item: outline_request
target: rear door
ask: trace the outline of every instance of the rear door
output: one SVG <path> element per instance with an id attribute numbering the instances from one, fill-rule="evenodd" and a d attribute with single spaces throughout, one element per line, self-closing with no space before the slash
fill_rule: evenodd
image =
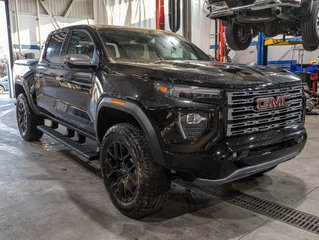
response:
<path id="1" fill-rule="evenodd" d="M 93 121 L 96 104 L 92 94 L 94 83 L 95 70 L 88 68 L 81 68 L 71 67 L 67 64 L 64 64 L 64 69 L 59 79 L 60 83 L 59 83 L 57 107 L 57 111 L 60 119 L 67 121 L 76 127 L 90 133 L 94 133 L 94 128 Z M 65 58 L 72 55 L 87 55 L 91 60 L 91 62 L 97 61 L 97 57 L 96 46 L 88 31 L 80 29 L 74 30 L 70 33 L 70 38 L 66 47 L 64 55 Z"/>
<path id="2" fill-rule="evenodd" d="M 35 90 L 37 98 L 37 102 L 38 106 L 42 108 L 45 112 L 56 117 L 57 115 L 56 107 L 57 99 L 57 91 L 59 84 L 58 78 L 61 74 L 61 72 L 63 65 L 63 61 L 61 58 L 61 54 L 66 37 L 67 33 L 65 32 L 61 32 L 52 35 L 49 37 L 44 54 L 38 65 L 35 70 Z"/>

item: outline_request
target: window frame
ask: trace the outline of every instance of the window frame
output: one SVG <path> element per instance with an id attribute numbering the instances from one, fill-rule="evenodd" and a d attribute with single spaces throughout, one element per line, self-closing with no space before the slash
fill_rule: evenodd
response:
<path id="1" fill-rule="evenodd" d="M 65 59 L 65 58 L 67 55 L 67 51 L 68 51 L 72 36 L 74 32 L 83 32 L 88 35 L 92 42 L 94 46 L 94 50 L 93 55 L 91 61 L 93 64 L 97 64 L 98 66 L 98 59 L 99 59 L 98 55 L 98 51 L 96 42 L 93 38 L 88 30 L 84 29 L 76 28 L 78 29 L 71 29 L 68 33 L 67 37 L 67 41 L 66 41 L 64 46 L 61 52 L 61 58 Z M 64 65 L 64 60 L 63 63 Z"/>
<path id="2" fill-rule="evenodd" d="M 55 65 L 59 65 L 63 64 L 63 62 L 61 58 L 62 57 L 61 55 L 63 51 L 63 50 L 68 38 L 68 32 L 66 31 L 63 31 L 59 32 L 55 32 L 49 35 L 48 39 L 46 43 L 45 53 L 43 57 L 47 62 Z M 54 62 L 50 61 L 47 57 L 47 51 L 49 47 L 50 42 L 53 36 L 60 34 L 63 33 L 65 34 L 65 38 L 60 49 L 58 58 L 61 60 L 58 62 Z"/>

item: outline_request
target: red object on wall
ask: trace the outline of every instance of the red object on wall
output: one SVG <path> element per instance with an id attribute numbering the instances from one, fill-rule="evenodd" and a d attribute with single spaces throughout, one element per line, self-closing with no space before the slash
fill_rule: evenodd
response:
<path id="1" fill-rule="evenodd" d="M 165 13 L 164 0 L 156 0 L 156 29 L 165 30 Z"/>
<path id="2" fill-rule="evenodd" d="M 223 26 L 221 21 L 218 21 L 218 54 L 218 61 L 221 62 L 225 62 L 226 52 L 226 46 L 225 31 L 225 27 Z"/>
<path id="3" fill-rule="evenodd" d="M 317 92 L 318 81 L 319 80 L 318 75 L 318 74 L 312 74 L 310 78 L 312 84 L 312 88 L 311 91 L 316 92 Z"/>

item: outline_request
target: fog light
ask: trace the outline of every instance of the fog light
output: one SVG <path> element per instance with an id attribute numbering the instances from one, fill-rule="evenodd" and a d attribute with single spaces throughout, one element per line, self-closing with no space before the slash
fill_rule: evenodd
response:
<path id="1" fill-rule="evenodd" d="M 184 139 L 193 140 L 200 136 L 202 134 L 207 130 L 208 126 L 209 114 L 204 112 L 199 112 L 201 113 L 179 113 L 178 126 L 179 129 L 181 134 Z"/>
<path id="2" fill-rule="evenodd" d="M 207 118 L 206 117 L 202 117 L 202 116 L 196 113 L 190 113 L 192 114 L 187 114 L 186 120 L 187 124 L 191 124 L 189 125 L 194 124 L 192 125 L 196 124 L 200 124 L 203 121 L 207 121 Z"/>

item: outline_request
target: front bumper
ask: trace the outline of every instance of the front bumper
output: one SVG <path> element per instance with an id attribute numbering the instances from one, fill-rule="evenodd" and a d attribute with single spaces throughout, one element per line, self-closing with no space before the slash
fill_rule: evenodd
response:
<path id="1" fill-rule="evenodd" d="M 212 180 L 213 179 L 196 178 L 194 182 L 192 182 L 196 185 L 203 186 L 218 185 L 222 184 L 247 177 L 267 170 L 272 168 L 278 165 L 279 164 L 294 158 L 302 151 L 305 142 L 303 142 L 291 148 L 287 149 L 283 152 L 279 154 L 277 153 L 272 155 L 265 158 L 265 162 L 257 165 L 248 166 L 237 170 L 235 171 L 225 178 Z M 274 159 L 270 161 L 266 161 L 269 159 Z M 292 152 L 289 151 L 292 150 Z"/>
<path id="2" fill-rule="evenodd" d="M 248 10 L 255 11 L 272 8 L 275 7 L 300 7 L 302 2 L 302 0 L 256 0 L 255 3 L 241 6 L 232 7 L 228 7 L 227 3 L 224 1 L 219 2 L 212 4 L 211 3 L 212 10 L 211 8 L 211 13 L 208 18 L 216 19 L 215 18 L 233 15 L 235 14 L 235 12 Z"/>
<path id="3" fill-rule="evenodd" d="M 305 145 L 307 136 L 305 129 L 301 126 L 292 126 L 287 128 L 274 130 L 261 133 L 235 137 L 225 139 L 216 144 L 212 148 L 201 153 L 166 153 L 166 157 L 167 167 L 185 175 L 187 180 L 191 181 L 198 185 L 211 185 L 222 184 L 253 175 L 271 168 L 281 163 L 289 160 L 297 156 L 303 149 Z"/>

